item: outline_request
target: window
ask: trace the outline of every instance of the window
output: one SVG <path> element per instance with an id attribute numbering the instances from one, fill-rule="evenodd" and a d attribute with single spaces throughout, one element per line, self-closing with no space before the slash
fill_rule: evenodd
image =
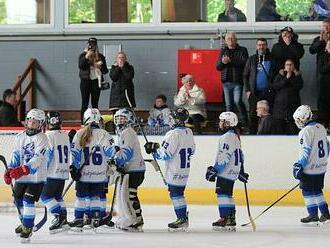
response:
<path id="1" fill-rule="evenodd" d="M 162 0 L 162 22 L 238 22 L 246 22 L 247 0 L 180 0 Z"/>
<path id="2" fill-rule="evenodd" d="M 88 23 L 150 23 L 152 20 L 152 0 L 69 0 L 69 24 Z"/>
<path id="3" fill-rule="evenodd" d="M 0 0 L 0 24 L 50 24 L 50 0 Z"/>

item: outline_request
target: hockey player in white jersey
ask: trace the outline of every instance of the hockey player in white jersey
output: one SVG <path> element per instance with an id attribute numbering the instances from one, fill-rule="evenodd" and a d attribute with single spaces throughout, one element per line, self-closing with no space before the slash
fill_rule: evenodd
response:
<path id="1" fill-rule="evenodd" d="M 69 179 L 70 153 L 70 142 L 68 134 L 61 130 L 62 120 L 59 112 L 53 111 L 47 113 L 46 118 L 47 127 L 48 131 L 46 133 L 49 145 L 46 153 L 48 170 L 47 177 L 47 181 L 43 189 L 41 196 L 42 201 L 46 206 L 49 212 L 56 216 L 48 230 L 52 233 L 56 233 L 68 229 L 67 216 L 67 211 L 63 201 L 62 194 L 65 185 L 65 181 Z"/>
<path id="2" fill-rule="evenodd" d="M 142 231 L 143 223 L 142 211 L 137 192 L 144 179 L 145 171 L 145 165 L 143 157 L 142 157 L 140 145 L 137 134 L 131 126 L 135 121 L 131 112 L 127 109 L 119 109 L 114 116 L 114 122 L 116 126 L 117 139 L 115 144 L 120 148 L 116 153 L 114 161 L 117 168 L 122 174 L 120 185 L 118 185 L 117 196 L 119 209 L 119 218 L 116 223 L 116 227 L 126 231 Z"/>
<path id="3" fill-rule="evenodd" d="M 113 158 L 115 151 L 115 147 L 109 142 L 113 139 L 108 132 L 100 128 L 99 125 L 101 116 L 99 110 L 94 108 L 90 108 L 85 111 L 83 118 L 84 128 L 80 129 L 75 135 L 71 146 L 72 158 L 72 164 L 70 167 L 70 172 L 72 177 L 76 182 L 76 197 L 74 215 L 75 219 L 68 225 L 74 230 L 81 230 L 84 225 L 83 214 L 87 214 L 90 219 L 90 225 L 93 229 L 99 227 L 101 219 L 100 216 L 100 212 L 103 206 L 100 199 L 104 191 L 104 184 L 107 180 L 107 160 Z"/>
<path id="4" fill-rule="evenodd" d="M 26 130 L 20 133 L 16 136 L 12 158 L 9 164 L 9 168 L 5 173 L 4 178 L 6 183 L 10 184 L 13 178 L 15 180 L 14 193 L 15 204 L 22 210 L 21 223 L 15 230 L 16 234 L 19 234 L 23 242 L 29 241 L 34 226 L 35 214 L 35 203 L 39 200 L 47 175 L 47 161 L 45 155 L 48 144 L 47 136 L 42 131 L 45 120 L 45 112 L 39 109 L 31 109 L 26 116 L 26 123 L 25 121 Z"/>
<path id="5" fill-rule="evenodd" d="M 324 126 L 314 121 L 312 117 L 312 111 L 308 105 L 302 105 L 294 112 L 293 117 L 298 128 L 300 128 L 299 137 L 299 156 L 297 161 L 293 166 L 293 174 L 296 179 L 300 180 L 300 185 L 307 209 L 308 215 L 307 217 L 301 219 L 301 223 L 318 224 L 318 222 L 324 223 L 330 220 L 328 205 L 323 194 L 324 182 L 324 178 L 327 168 L 327 164 L 329 153 L 329 142 L 327 139 L 327 133 Z M 320 218 L 318 214 L 318 209 L 320 212 Z"/>
<path id="6" fill-rule="evenodd" d="M 189 177 L 191 157 L 195 152 L 195 143 L 193 138 L 193 134 L 190 128 L 185 127 L 185 123 L 189 117 L 189 114 L 187 110 L 183 108 L 179 108 L 176 110 L 171 112 L 170 117 L 170 124 L 173 129 L 167 132 L 160 146 L 158 143 L 149 142 L 145 144 L 145 149 L 148 154 L 153 153 L 154 158 L 165 160 L 166 171 L 165 174 L 165 178 L 174 208 L 177 218 L 177 220 L 168 224 L 169 231 L 173 231 L 186 230 L 189 225 L 186 203 L 184 193 L 188 178 Z"/>
<path id="7" fill-rule="evenodd" d="M 206 180 L 213 182 L 216 180 L 216 191 L 218 202 L 218 207 L 220 219 L 212 223 L 213 229 L 219 231 L 235 231 L 236 229 L 235 206 L 233 196 L 233 192 L 234 184 L 237 179 L 246 183 L 249 175 L 243 171 L 243 154 L 241 148 L 241 144 L 237 128 L 236 127 L 238 123 L 238 119 L 236 114 L 232 112 L 222 112 L 219 117 L 219 129 L 225 133 L 220 138 L 218 142 L 218 146 L 216 158 L 214 166 L 207 167 Z"/>

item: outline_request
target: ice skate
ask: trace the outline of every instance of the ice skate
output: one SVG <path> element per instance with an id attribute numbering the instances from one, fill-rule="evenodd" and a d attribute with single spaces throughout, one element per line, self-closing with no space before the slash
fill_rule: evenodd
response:
<path id="1" fill-rule="evenodd" d="M 53 219 L 52 224 L 49 228 L 50 234 L 54 234 L 68 230 L 70 228 L 66 218 L 66 215 L 62 214 L 58 215 L 55 215 L 55 218 Z"/>
<path id="2" fill-rule="evenodd" d="M 100 227 L 105 228 L 114 229 L 115 227 L 115 225 L 113 221 L 112 220 L 112 216 L 106 216 L 102 218 L 101 217 L 99 224 Z"/>
<path id="3" fill-rule="evenodd" d="M 329 224 L 330 222 L 330 214 L 328 213 L 324 214 L 321 214 L 320 219 L 319 217 L 319 222 L 322 224 Z"/>
<path id="4" fill-rule="evenodd" d="M 302 220 L 300 220 L 303 225 L 312 226 L 318 226 L 319 224 L 319 220 L 318 216 L 312 216 L 310 215 L 306 217 L 301 219 Z"/>
<path id="5" fill-rule="evenodd" d="M 20 234 L 21 242 L 22 243 L 28 243 L 30 242 L 30 238 L 32 235 L 33 228 L 29 228 L 22 225 L 22 230 Z"/>
<path id="6" fill-rule="evenodd" d="M 22 233 L 23 225 L 21 224 L 15 228 L 15 234 L 18 236 L 20 236 L 21 231 Z"/>
<path id="7" fill-rule="evenodd" d="M 175 221 L 168 224 L 168 229 L 170 232 L 174 232 L 187 231 L 187 230 L 189 226 L 189 221 L 187 217 L 185 218 L 179 218 Z"/>
<path id="8" fill-rule="evenodd" d="M 83 230 L 83 228 L 84 224 L 83 219 L 74 219 L 73 221 L 68 223 L 68 224 L 70 228 L 70 230 L 74 231 L 75 232 L 82 232 Z"/>
<path id="9" fill-rule="evenodd" d="M 139 220 L 134 224 L 131 225 L 126 228 L 122 229 L 129 232 L 143 232 L 143 228 L 144 222 L 142 218 L 139 219 L 141 220 Z"/>
<path id="10" fill-rule="evenodd" d="M 217 231 L 228 232 L 235 232 L 236 230 L 236 220 L 229 216 L 226 217 L 223 217 L 218 220 L 217 221 L 212 223 L 213 230 Z"/>

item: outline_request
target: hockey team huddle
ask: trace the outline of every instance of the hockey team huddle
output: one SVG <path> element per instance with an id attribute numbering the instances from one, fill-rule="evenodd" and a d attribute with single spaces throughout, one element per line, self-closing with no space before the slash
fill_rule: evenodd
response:
<path id="1" fill-rule="evenodd" d="M 145 171 L 145 164 L 137 134 L 131 126 L 136 122 L 134 110 L 120 109 L 114 114 L 114 123 L 117 127 L 115 140 L 102 126 L 102 119 L 98 109 L 88 108 L 83 117 L 84 127 L 76 132 L 67 133 L 61 130 L 62 119 L 59 113 L 54 111 L 47 113 L 39 109 L 31 109 L 26 116 L 26 129 L 16 136 L 12 158 L 4 175 L 4 181 L 8 185 L 15 181 L 13 192 L 14 202 L 18 210 L 21 223 L 15 230 L 24 243 L 29 241 L 35 226 L 35 203 L 40 199 L 47 208 L 55 217 L 49 229 L 51 234 L 66 230 L 81 231 L 88 227 L 94 230 L 99 227 L 116 228 L 126 231 L 141 231 L 144 223 L 141 207 L 137 192 L 144 179 Z M 302 223 L 316 223 L 330 220 L 328 206 L 323 195 L 324 180 L 329 152 L 329 144 L 325 127 L 313 120 L 310 106 L 302 105 L 295 112 L 293 116 L 296 124 L 301 130 L 299 134 L 299 157 L 293 168 L 293 176 L 300 181 L 300 185 L 308 213 L 308 217 L 300 219 Z M 191 157 L 195 152 L 195 144 L 192 131 L 184 125 L 189 116 L 188 111 L 182 107 L 170 113 L 170 124 L 172 129 L 166 133 L 161 143 L 147 142 L 144 147 L 147 154 L 152 154 L 155 160 L 165 160 L 165 180 L 177 219 L 167 225 L 170 231 L 186 230 L 189 225 L 187 206 L 184 194 L 190 170 Z M 218 144 L 217 153 L 214 165 L 207 168 L 206 180 L 216 183 L 216 191 L 220 219 L 212 223 L 213 230 L 234 231 L 236 226 L 235 207 L 233 196 L 234 183 L 238 179 L 246 184 L 249 176 L 244 170 L 244 160 L 238 128 L 238 118 L 234 112 L 222 112 L 219 117 L 219 128 L 222 132 Z M 74 218 L 70 223 L 67 219 L 67 211 L 63 201 L 63 191 L 70 174 L 75 183 L 76 199 L 74 209 Z M 110 213 L 106 213 L 106 197 L 109 181 L 116 184 Z M 115 224 L 112 220 L 113 201 L 116 196 L 118 218 Z M 45 124 L 47 131 L 43 132 Z"/>

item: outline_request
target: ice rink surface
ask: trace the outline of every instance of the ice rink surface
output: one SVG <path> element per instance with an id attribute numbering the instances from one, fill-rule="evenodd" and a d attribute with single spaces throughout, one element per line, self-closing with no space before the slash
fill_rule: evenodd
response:
<path id="1" fill-rule="evenodd" d="M 257 231 L 253 232 L 251 226 L 241 227 L 241 224 L 248 222 L 248 219 L 246 207 L 237 207 L 237 231 L 229 233 L 218 232 L 212 231 L 211 223 L 218 218 L 217 206 L 189 206 L 190 227 L 188 232 L 170 233 L 167 230 L 167 224 L 175 219 L 172 206 L 143 206 L 143 212 L 145 223 L 143 233 L 129 233 L 116 230 L 108 231 L 105 230 L 95 234 L 91 232 L 77 233 L 68 233 L 48 234 L 48 227 L 53 216 L 48 217 L 49 221 L 41 230 L 33 234 L 30 244 L 21 244 L 19 237 L 14 236 L 14 228 L 19 222 L 14 212 L 6 213 L 0 213 L 0 248 L 8 248 L 25 246 L 34 247 L 68 247 L 72 248 L 95 247 L 131 248 L 135 247 L 142 248 L 169 248 L 173 247 L 182 248 L 206 247 L 207 248 L 217 247 L 232 248 L 257 247 L 270 248 L 274 247 L 289 248 L 297 247 L 302 248 L 314 248 L 329 247 L 330 241 L 330 224 L 317 227 L 310 227 L 302 226 L 299 221 L 301 217 L 306 217 L 306 210 L 302 207 L 276 207 L 272 208 L 256 220 Z M 252 216 L 256 216 L 266 207 L 252 207 Z M 37 220 L 41 218 L 42 212 L 38 211 Z M 69 218 L 73 215 L 70 213 Z"/>

